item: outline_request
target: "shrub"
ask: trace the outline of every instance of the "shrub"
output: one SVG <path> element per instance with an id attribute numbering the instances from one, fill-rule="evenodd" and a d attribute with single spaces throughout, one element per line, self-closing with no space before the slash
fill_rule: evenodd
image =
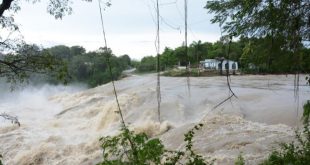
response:
<path id="1" fill-rule="evenodd" d="M 177 77 L 185 77 L 189 76 L 193 77 L 197 77 L 199 76 L 198 69 L 191 69 L 191 70 L 189 73 L 185 68 L 184 70 L 178 69 L 172 69 L 167 71 L 166 70 L 163 74 L 164 76 Z"/>
<path id="2" fill-rule="evenodd" d="M 196 131 L 202 128 L 203 124 L 198 124 L 192 129 L 184 135 L 186 144 L 185 151 L 169 151 L 165 149 L 161 141 L 157 138 L 149 139 L 145 133 L 135 134 L 131 131 L 126 128 L 122 128 L 120 135 L 114 136 L 102 137 L 100 140 L 103 151 L 103 161 L 97 164 L 100 165 L 136 165 L 155 164 L 174 165 L 180 163 L 190 165 L 202 165 L 213 164 L 213 161 L 209 162 L 206 162 L 201 155 L 196 154 L 192 149 L 193 144 L 192 140 Z"/>
<path id="3" fill-rule="evenodd" d="M 101 138 L 100 141 L 102 142 L 101 146 L 103 149 L 103 162 L 99 163 L 99 165 L 113 165 L 130 164 L 134 165 L 147 164 L 153 163 L 158 165 L 160 162 L 160 157 L 164 152 L 164 147 L 161 143 L 159 139 L 148 139 L 145 133 L 139 134 L 134 134 L 131 130 L 130 132 L 127 128 L 123 128 L 121 134 L 117 135 L 118 136 L 110 137 L 111 136 Z"/>
<path id="4" fill-rule="evenodd" d="M 245 165 L 245 161 L 242 155 L 243 154 L 239 154 L 239 155 L 236 161 L 235 160 L 235 165 Z"/>

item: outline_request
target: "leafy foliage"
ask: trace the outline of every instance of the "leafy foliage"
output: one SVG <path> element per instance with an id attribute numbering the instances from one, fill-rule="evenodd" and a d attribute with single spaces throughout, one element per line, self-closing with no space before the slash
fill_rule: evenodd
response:
<path id="1" fill-rule="evenodd" d="M 3 158 L 1 154 L 0 155 L 0 165 L 3 165 L 2 161 L 2 157 Z"/>
<path id="2" fill-rule="evenodd" d="M 235 165 L 245 165 L 245 161 L 242 155 L 243 154 L 239 154 L 239 155 L 236 161 L 235 160 Z"/>
<path id="3" fill-rule="evenodd" d="M 157 61 L 156 63 L 156 58 L 152 56 L 145 56 L 147 57 L 143 57 L 140 63 L 137 67 L 137 70 L 140 72 L 145 72 L 156 71 L 156 67 Z"/>
<path id="4" fill-rule="evenodd" d="M 193 146 L 193 138 L 195 134 L 195 131 L 200 130 L 203 126 L 203 124 L 197 124 L 199 125 L 195 125 L 193 129 L 192 129 L 184 135 L 185 137 L 184 141 L 187 142 L 186 147 L 186 152 L 190 153 L 184 155 L 187 156 L 185 160 L 186 160 L 186 164 L 193 165 L 197 165 L 210 164 L 208 163 L 206 163 L 202 156 L 195 153 L 192 148 Z M 210 163 L 211 165 L 214 162 Z"/>
<path id="5" fill-rule="evenodd" d="M 159 165 L 161 156 L 164 152 L 164 147 L 158 139 L 148 139 L 145 133 L 139 134 L 135 134 L 127 129 L 128 128 L 123 128 L 121 134 L 117 136 L 111 137 L 104 137 L 99 140 L 102 142 L 103 154 L 103 162 L 99 163 L 101 165 L 111 165 L 115 164 L 116 165 L 127 164 L 138 165 L 154 163 Z"/>
<path id="6" fill-rule="evenodd" d="M 111 81 L 111 77 L 108 70 L 107 58 L 109 58 L 112 70 L 113 76 L 114 81 L 122 76 L 122 71 L 131 67 L 131 60 L 129 56 L 125 55 L 118 57 L 112 54 L 111 50 L 107 53 L 96 51 L 98 52 L 88 52 L 86 53 L 84 48 L 80 46 L 67 47 L 63 45 L 59 45 L 46 49 L 39 49 L 35 51 L 28 51 L 29 56 L 36 60 L 29 64 L 29 62 L 33 60 L 27 59 L 27 63 L 23 62 L 24 65 L 22 65 L 28 69 L 21 68 L 21 73 L 25 73 L 18 77 L 9 70 L 8 73 L 12 74 L 12 78 L 16 78 L 13 80 L 22 80 L 30 78 L 30 81 L 35 82 L 33 83 L 48 82 L 54 84 L 63 83 L 59 80 L 63 80 L 67 83 L 77 82 L 84 83 L 88 84 L 91 88 Z M 16 58 L 19 56 L 13 55 L 4 55 L 3 58 Z M 10 78 L 10 76 L 4 74 L 0 74 L 4 77 Z M 38 65 L 38 60 L 42 60 L 42 65 Z M 2 71 L 1 62 L 0 64 L 0 72 Z M 33 58 L 35 57 L 41 57 L 39 58 Z M 37 74 L 39 73 L 45 73 L 43 74 Z"/>
<path id="7" fill-rule="evenodd" d="M 0 58 L 0 77 L 5 77 L 9 83 L 23 82 L 29 78 L 32 73 L 39 73 L 50 74 L 57 78 L 57 80 L 62 80 L 66 82 L 66 78 L 67 70 L 66 63 L 59 58 L 52 55 L 47 51 L 41 49 L 35 45 L 22 45 L 16 53 L 17 54 L 12 54 L 2 55 Z"/>
<path id="8" fill-rule="evenodd" d="M 15 0 L 4 0 L 0 2 L 0 23 L 1 29 L 4 33 L 0 36 L 0 52 L 7 52 L 6 56 L 0 53 L 0 77 L 4 77 L 8 79 L 9 82 L 14 83 L 19 82 L 23 82 L 29 78 L 31 73 L 46 73 L 51 72 L 48 74 L 52 75 L 58 79 L 65 79 L 67 71 L 66 67 L 66 63 L 63 63 L 59 56 L 58 57 L 52 56 L 49 52 L 36 50 L 36 46 L 32 45 L 27 45 L 23 40 L 20 34 L 18 25 L 14 21 L 14 17 L 17 12 L 21 9 L 20 5 L 21 1 Z M 62 19 L 63 17 L 72 13 L 72 8 L 71 8 L 73 1 L 71 0 L 47 0 L 47 12 L 57 19 Z M 28 2 L 35 3 L 40 2 L 40 0 L 24 0 Z M 110 0 L 107 0 L 104 4 L 108 7 L 111 5 Z M 10 34 L 6 37 L 2 36 L 4 34 Z M 25 51 L 27 48 L 27 52 L 21 52 L 21 50 Z M 90 2 L 93 0 L 83 0 Z M 32 52 L 29 53 L 30 48 Z M 57 48 L 58 51 L 61 48 Z"/>
<path id="9" fill-rule="evenodd" d="M 267 35 L 278 36 L 285 37 L 287 41 L 300 40 L 299 42 L 300 44 L 301 40 L 309 41 L 309 26 L 310 22 L 308 17 L 310 13 L 309 7 L 310 8 L 308 0 L 298 0 L 292 1 L 284 0 L 280 1 L 278 0 L 258 1 L 236 0 L 224 0 L 220 1 L 208 1 L 205 8 L 209 10 L 210 13 L 214 13 L 215 15 L 211 22 L 214 23 L 218 23 L 223 26 L 223 31 L 236 36 L 244 35 L 242 36 L 252 36 L 263 37 Z M 294 38 L 297 34 L 299 38 Z"/>
<path id="10" fill-rule="evenodd" d="M 304 64 L 309 60 L 308 53 L 304 53 L 303 47 L 306 41 L 310 41 L 310 23 L 309 19 L 310 11 L 310 0 L 296 0 L 292 1 L 286 0 L 249 1 L 245 0 L 223 0 L 219 1 L 207 1 L 207 5 L 205 7 L 209 12 L 215 14 L 214 18 L 210 21 L 213 23 L 219 23 L 222 28 L 223 26 L 223 32 L 230 36 L 239 36 L 242 38 L 260 39 L 267 40 L 257 47 L 255 44 L 251 44 L 261 52 L 259 56 L 254 56 L 255 52 L 251 51 L 250 45 L 246 48 L 242 58 L 243 62 L 248 62 L 246 61 L 252 58 L 256 62 L 255 66 L 258 72 L 273 72 L 271 73 L 282 71 L 279 67 L 288 70 L 298 72 L 307 70 L 308 66 Z M 278 58 L 281 58 L 277 64 L 274 64 Z M 288 61 L 290 65 L 286 65 Z M 293 69 L 288 67 L 293 66 Z"/>
<path id="11" fill-rule="evenodd" d="M 250 38 L 246 37 L 240 37 L 238 41 L 233 41 L 230 45 L 230 60 L 237 61 L 242 71 L 246 73 L 295 73 L 297 70 L 303 73 L 310 72 L 310 55 L 310 49 L 306 47 L 302 47 L 299 51 L 300 55 L 298 60 L 294 53 L 291 50 L 281 46 L 286 42 L 283 38 L 277 38 L 269 36 L 258 38 L 254 37 Z M 199 64 L 201 60 L 208 59 L 215 59 L 219 57 L 226 57 L 227 46 L 226 46 L 220 41 L 213 43 L 197 41 L 199 42 L 193 42 L 188 48 L 188 53 L 190 62 L 192 68 L 196 68 Z M 166 71 L 176 67 L 178 64 L 185 65 L 187 60 L 184 53 L 182 46 L 174 49 L 167 48 L 166 47 L 160 57 L 161 69 Z M 139 72 L 151 72 L 156 70 L 156 57 L 148 56 L 142 59 L 141 62 L 136 65 Z"/>
<path id="12" fill-rule="evenodd" d="M 204 160 L 202 156 L 195 153 L 192 148 L 193 144 L 192 140 L 196 131 L 202 128 L 203 124 L 198 124 L 192 129 L 184 135 L 185 137 L 184 141 L 186 142 L 185 151 L 170 151 L 166 150 L 160 140 L 156 138 L 150 139 L 143 133 L 139 134 L 135 134 L 131 131 L 126 128 L 122 128 L 121 134 L 111 137 L 110 136 L 100 138 L 101 146 L 103 150 L 103 161 L 97 164 L 100 165 L 120 165 L 124 164 L 131 165 L 159 164 L 170 165 L 174 165 L 180 163 L 190 165 L 200 165 L 213 164 L 213 160 L 210 164 Z"/>

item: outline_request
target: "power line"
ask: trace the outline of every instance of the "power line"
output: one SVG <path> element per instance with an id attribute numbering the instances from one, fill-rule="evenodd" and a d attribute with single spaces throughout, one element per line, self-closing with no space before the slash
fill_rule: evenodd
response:
<path id="1" fill-rule="evenodd" d="M 173 5 L 177 3 L 179 1 L 177 0 L 176 0 L 172 2 L 161 3 L 160 6 L 164 6 Z"/>
<path id="2" fill-rule="evenodd" d="M 187 68 L 187 85 L 189 94 L 190 96 L 190 59 L 188 53 L 188 1 L 186 0 L 184 0 L 184 9 L 185 13 L 184 11 L 185 17 L 184 21 L 185 31 L 185 42 L 184 40 L 185 48 L 185 55 L 187 58 L 187 63 L 188 61 Z"/>
<path id="3" fill-rule="evenodd" d="M 166 25 L 172 29 L 180 31 L 181 30 L 180 26 L 177 27 L 172 25 L 165 20 L 162 16 L 160 16 L 162 23 L 166 24 Z"/>
<path id="4" fill-rule="evenodd" d="M 108 55 L 107 60 L 107 62 L 108 66 L 111 79 L 114 93 L 118 109 L 119 115 L 120 113 L 121 121 L 122 123 L 125 128 L 127 128 L 123 117 L 123 114 L 120 107 L 118 96 L 116 90 L 113 76 L 110 62 L 110 58 Z M 98 0 L 99 9 L 100 13 L 100 17 L 102 29 L 102 32 L 103 34 L 105 47 L 104 48 L 105 53 L 108 53 L 108 49 L 107 44 L 106 35 L 104 26 L 102 10 L 101 4 L 100 0 Z"/>
<path id="5" fill-rule="evenodd" d="M 161 97 L 160 80 L 160 32 L 159 34 L 160 26 L 160 17 L 159 4 L 159 0 L 156 0 L 156 5 L 157 21 L 157 34 L 156 32 L 157 38 L 156 36 L 157 43 L 156 47 L 157 51 L 157 89 L 156 87 L 157 92 L 158 114 L 158 121 L 161 122 L 160 114 L 161 102 Z"/>
<path id="6" fill-rule="evenodd" d="M 163 23 L 169 27 L 174 30 L 176 30 L 180 31 L 181 27 L 180 29 L 180 26 L 177 26 L 173 25 L 167 21 L 164 17 L 160 15 L 160 12 L 159 14 L 160 20 L 161 22 L 159 23 Z M 151 11 L 151 8 L 149 4 L 147 4 L 148 8 L 149 8 L 149 12 L 151 13 L 152 18 L 155 25 L 157 24 L 153 15 Z M 152 1 L 154 5 L 154 8 L 153 6 L 155 13 L 157 10 L 157 3 L 152 0 Z M 172 3 L 171 4 L 178 2 L 176 1 Z M 161 6 L 160 3 L 159 6 Z M 160 30 L 161 32 L 161 29 Z"/>

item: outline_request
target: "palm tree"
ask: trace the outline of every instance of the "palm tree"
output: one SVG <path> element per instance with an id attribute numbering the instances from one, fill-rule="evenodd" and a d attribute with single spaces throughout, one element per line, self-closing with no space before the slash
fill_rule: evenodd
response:
<path id="1" fill-rule="evenodd" d="M 197 64 L 198 76 L 200 75 L 199 68 L 199 63 L 201 55 L 203 51 L 203 46 L 201 40 L 197 41 L 199 42 L 194 41 L 191 45 L 192 48 L 193 46 L 194 50 L 194 54 L 196 58 Z"/>

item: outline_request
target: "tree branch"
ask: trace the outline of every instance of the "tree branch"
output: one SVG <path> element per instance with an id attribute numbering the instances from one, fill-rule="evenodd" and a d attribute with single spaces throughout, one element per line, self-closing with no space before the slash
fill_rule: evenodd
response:
<path id="1" fill-rule="evenodd" d="M 2 117 L 6 120 L 12 121 L 11 122 L 12 124 L 16 124 L 20 127 L 21 124 L 20 123 L 17 117 L 16 116 L 12 116 L 5 113 L 1 113 L 0 116 L 1 117 Z"/>
<path id="2" fill-rule="evenodd" d="M 5 10 L 8 10 L 10 8 L 11 4 L 14 0 L 3 0 L 2 4 L 0 6 L 0 16 L 1 18 Z"/>

